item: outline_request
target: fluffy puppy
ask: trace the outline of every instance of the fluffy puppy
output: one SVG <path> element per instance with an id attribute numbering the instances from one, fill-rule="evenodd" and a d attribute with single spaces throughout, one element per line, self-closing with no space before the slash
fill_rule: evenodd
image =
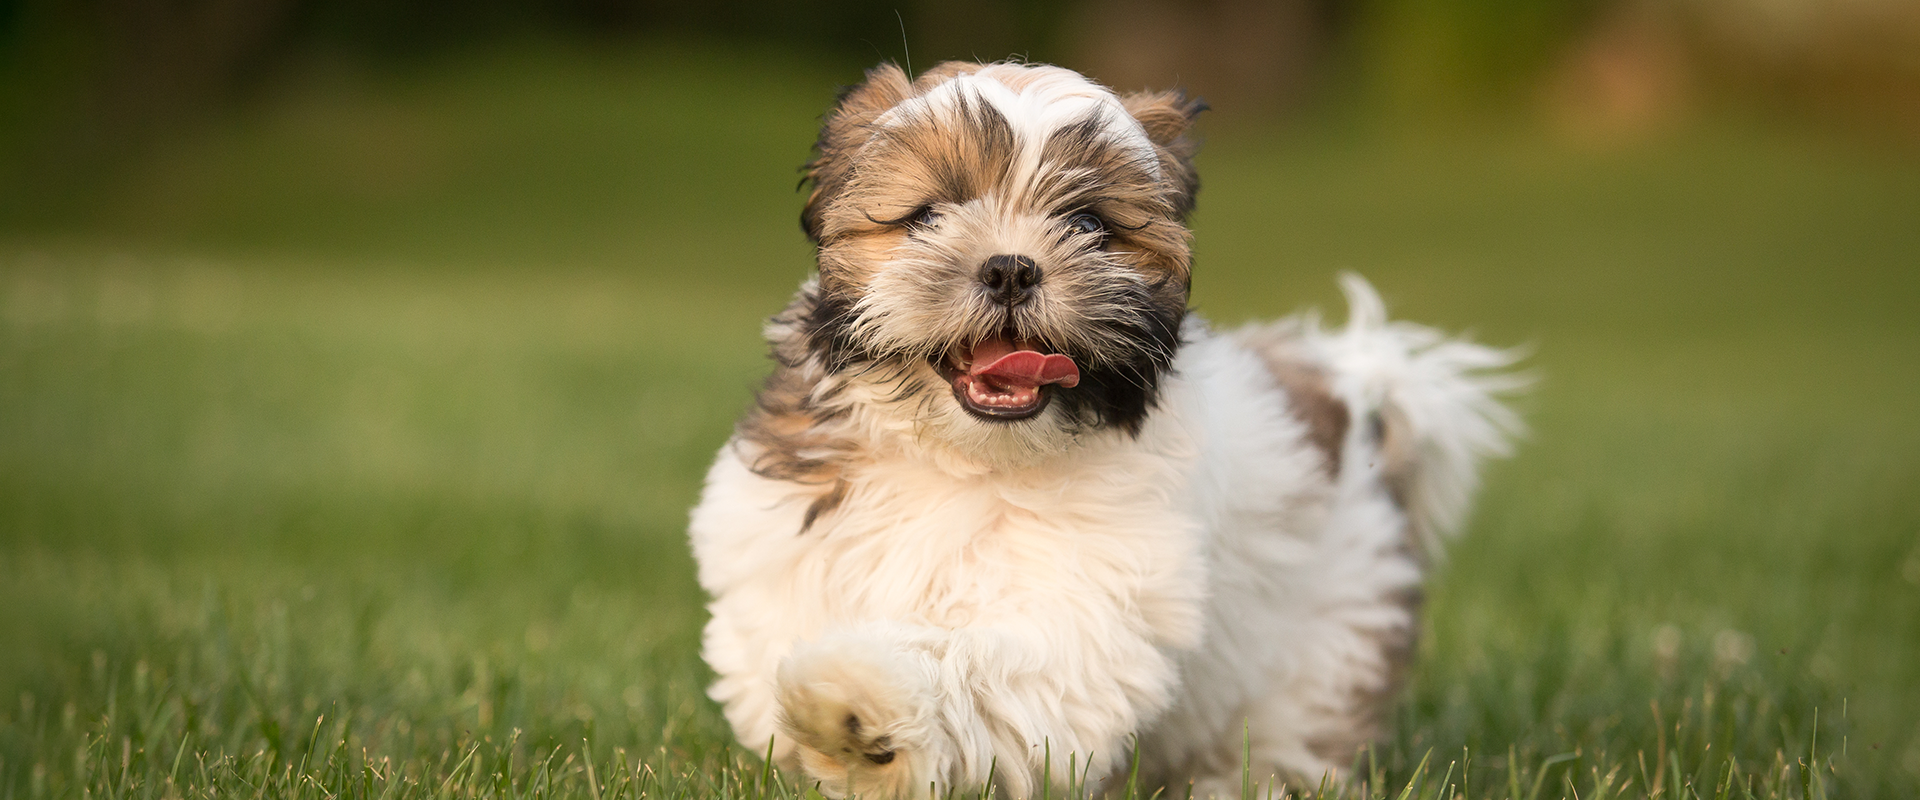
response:
<path id="1" fill-rule="evenodd" d="M 765 329 L 778 366 L 712 467 L 690 527 L 702 585 L 713 595 L 703 652 L 718 677 L 711 690 L 746 748 L 765 752 L 833 796 L 901 797 L 993 786 L 1015 799 L 1040 793 L 1043 776 L 1103 786 L 1138 761 L 1145 785 L 1237 797 L 1245 744 L 1255 778 L 1313 782 L 1346 766 L 1383 717 L 1414 636 L 1424 551 L 1462 516 L 1481 456 L 1502 451 L 1514 417 L 1495 400 L 1509 356 L 1418 327 L 1390 322 L 1367 284 L 1349 276 L 1350 323 L 1330 332 L 1309 316 L 1221 335 L 1187 313 L 1190 257 L 1186 218 L 1197 190 L 1188 125 L 1202 106 L 1175 93 L 1116 94 L 1068 70 L 1040 65 L 944 63 L 913 80 L 891 64 L 874 69 L 829 112 L 812 161 L 802 226 L 818 247 L 817 275 Z"/>

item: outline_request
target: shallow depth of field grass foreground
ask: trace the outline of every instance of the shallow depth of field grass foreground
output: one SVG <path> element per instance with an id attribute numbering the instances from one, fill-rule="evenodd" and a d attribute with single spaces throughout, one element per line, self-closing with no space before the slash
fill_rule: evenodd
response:
<path id="1" fill-rule="evenodd" d="M 702 470 L 765 369 L 756 329 L 808 270 L 792 182 L 839 75 L 691 49 L 593 55 L 532 48 L 388 75 L 315 74 L 289 93 L 174 141 L 109 188 L 92 211 L 0 233 L 0 797 L 788 797 L 807 792 L 736 745 L 704 689 L 696 641 L 704 617 L 682 531 Z M 1223 324 L 1319 305 L 1341 318 L 1332 276 L 1352 268 L 1375 280 L 1397 315 L 1532 349 L 1536 389 L 1518 401 L 1533 430 L 1514 458 L 1494 466 L 1474 519 L 1433 579 L 1426 637 L 1392 734 L 1358 764 L 1373 797 L 1915 797 L 1920 782 L 1920 155 L 1815 133 L 1706 125 L 1632 145 L 1595 150 L 1532 135 L 1457 133 L 1435 141 L 1222 125 L 1204 151 L 1195 307 Z"/>

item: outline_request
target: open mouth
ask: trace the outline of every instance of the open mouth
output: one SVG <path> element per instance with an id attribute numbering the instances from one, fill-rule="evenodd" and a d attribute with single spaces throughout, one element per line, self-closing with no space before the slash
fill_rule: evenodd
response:
<path id="1" fill-rule="evenodd" d="M 1066 355 L 1046 352 L 1037 342 L 1005 336 L 995 336 L 969 346 L 955 347 L 933 365 L 951 383 L 956 399 L 970 412 L 985 419 L 1007 421 L 1026 419 L 1041 412 L 1050 400 L 1053 386 L 1071 388 L 1078 384 L 1080 377 L 1078 366 Z"/>

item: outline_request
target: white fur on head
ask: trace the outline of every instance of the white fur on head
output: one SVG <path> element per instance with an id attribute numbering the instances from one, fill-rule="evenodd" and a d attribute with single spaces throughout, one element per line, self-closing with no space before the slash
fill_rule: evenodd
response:
<path id="1" fill-rule="evenodd" d="M 1040 169 L 1039 153 L 1048 136 L 1067 125 L 1090 119 L 1133 150 L 1158 173 L 1156 148 L 1139 121 L 1129 115 L 1116 94 L 1070 70 L 1047 65 L 1027 65 L 1003 62 L 983 65 L 972 71 L 962 71 L 924 94 L 904 102 L 876 120 L 877 126 L 886 127 L 919 113 L 937 112 L 971 100 L 990 103 L 1011 122 L 1022 147 L 1017 169 L 1030 174 Z"/>

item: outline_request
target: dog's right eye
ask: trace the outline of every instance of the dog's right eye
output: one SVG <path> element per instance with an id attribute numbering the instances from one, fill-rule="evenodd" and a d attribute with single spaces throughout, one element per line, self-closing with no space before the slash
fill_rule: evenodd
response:
<path id="1" fill-rule="evenodd" d="M 1101 218 L 1094 214 L 1082 212 L 1068 218 L 1066 225 L 1069 236 L 1088 236 L 1095 237 L 1093 241 L 1095 247 L 1105 247 L 1109 236 L 1107 225 Z"/>
<path id="2" fill-rule="evenodd" d="M 868 219 L 877 224 L 893 227 L 905 227 L 909 229 L 927 227 L 937 223 L 941 215 L 930 203 L 916 208 L 904 215 L 889 219 L 876 219 L 869 213 Z"/>
<path id="3" fill-rule="evenodd" d="M 1096 215 L 1089 213 L 1078 213 L 1068 219 L 1067 224 L 1069 231 L 1075 234 L 1104 234 L 1106 229 L 1105 223 Z"/>

